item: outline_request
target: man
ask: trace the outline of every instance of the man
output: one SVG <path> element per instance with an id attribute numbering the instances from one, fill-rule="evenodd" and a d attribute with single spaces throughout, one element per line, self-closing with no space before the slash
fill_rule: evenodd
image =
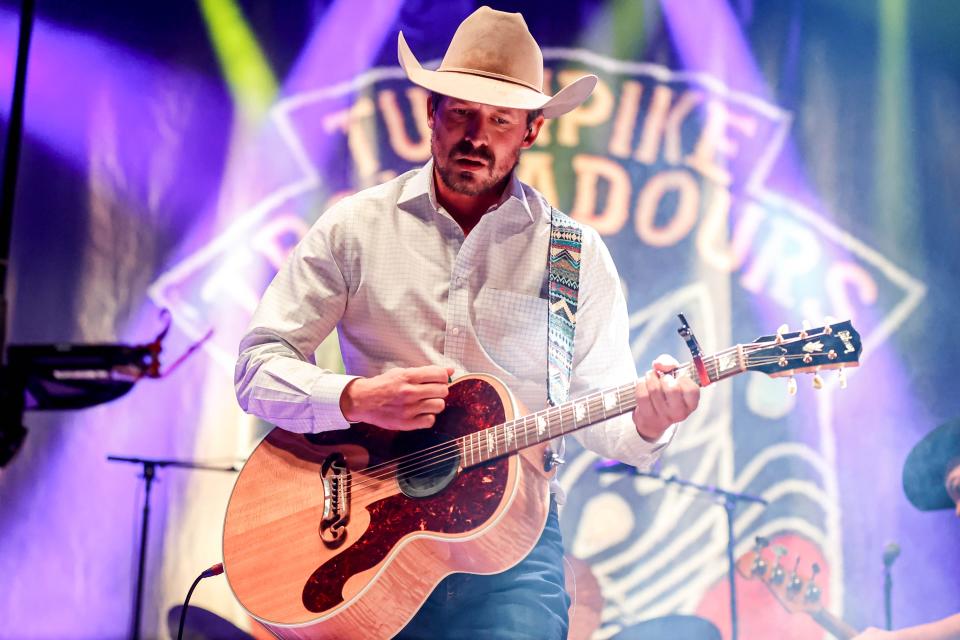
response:
<path id="1" fill-rule="evenodd" d="M 582 77 L 551 97 L 543 93 L 543 57 L 521 16 L 482 8 L 461 23 L 437 72 L 422 68 L 400 34 L 398 58 L 411 81 L 433 92 L 427 107 L 433 159 L 424 167 L 343 200 L 322 215 L 266 291 L 241 344 L 235 383 L 242 408 L 291 431 L 308 432 L 348 428 L 351 422 L 365 422 L 385 429 L 408 430 L 430 427 L 443 407 L 450 379 L 473 371 L 497 375 L 531 412 L 547 407 L 547 261 L 552 209 L 539 193 L 518 180 L 514 171 L 521 151 L 533 145 L 546 118 L 560 117 L 586 100 L 596 83 L 595 76 Z M 544 531 L 533 551 L 515 567 L 493 576 L 455 574 L 441 582 L 400 637 L 565 638 L 569 599 L 563 589 L 562 548 L 554 503 Z M 637 377 L 629 346 L 626 307 L 616 270 L 597 233 L 584 227 L 570 397 L 633 380 Z M 581 442 L 602 455 L 640 466 L 649 466 L 672 435 L 668 427 L 686 418 L 699 404 L 699 388 L 690 380 L 666 375 L 677 366 L 672 358 L 662 355 L 636 385 L 637 408 L 631 413 L 578 432 Z M 310 362 L 317 344 L 337 326 L 347 376 L 320 370 Z"/>
<path id="2" fill-rule="evenodd" d="M 903 484 L 906 495 L 913 505 L 923 511 L 954 509 L 960 518 L 960 420 L 952 420 L 932 431 L 912 449 L 904 465 Z M 934 622 L 893 631 L 869 628 L 853 640 L 960 640 L 960 613 Z"/>

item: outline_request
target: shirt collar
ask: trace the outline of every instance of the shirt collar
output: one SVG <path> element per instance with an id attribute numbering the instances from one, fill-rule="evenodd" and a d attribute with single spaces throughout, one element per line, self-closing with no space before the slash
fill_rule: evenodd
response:
<path id="1" fill-rule="evenodd" d="M 401 190 L 398 200 L 398 205 L 403 205 L 416 199 L 428 197 L 431 205 L 435 211 L 440 209 L 436 198 L 434 182 L 433 160 L 432 158 L 407 181 Z M 493 211 L 498 209 L 512 199 L 517 201 L 531 221 L 534 221 L 534 216 L 531 210 L 523 185 L 514 171 L 511 175 L 510 181 L 500 201 L 489 210 Z"/>

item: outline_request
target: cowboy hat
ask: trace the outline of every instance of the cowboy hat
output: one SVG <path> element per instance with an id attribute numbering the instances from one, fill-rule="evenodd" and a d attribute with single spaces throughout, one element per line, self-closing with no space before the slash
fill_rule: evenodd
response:
<path id="1" fill-rule="evenodd" d="M 431 71 L 423 68 L 408 46 L 401 31 L 398 38 L 398 56 L 401 67 L 413 83 L 440 94 L 468 101 L 502 107 L 532 110 L 542 109 L 545 118 L 555 118 L 574 109 L 589 97 L 597 81 L 593 74 L 580 77 L 553 96 L 543 93 L 543 60 L 541 51 L 520 14 L 502 12 L 483 6 L 466 18 L 459 26 L 438 69 Z"/>
<path id="2" fill-rule="evenodd" d="M 945 481 L 947 475 L 953 467 L 960 463 L 960 419 L 955 419 L 938 427 L 929 433 L 912 449 L 905 462 L 903 472 L 903 485 L 906 496 L 914 506 L 923 511 L 954 508 L 954 502 L 946 490 Z"/>

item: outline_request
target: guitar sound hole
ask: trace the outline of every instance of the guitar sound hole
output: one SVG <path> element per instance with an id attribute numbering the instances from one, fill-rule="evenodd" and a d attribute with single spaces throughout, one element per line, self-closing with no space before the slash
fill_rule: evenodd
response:
<path id="1" fill-rule="evenodd" d="M 460 463 L 459 451 L 455 445 L 451 444 L 434 432 L 424 430 L 404 433 L 395 441 L 397 457 L 404 457 L 398 466 L 397 477 L 400 489 L 407 496 L 413 498 L 425 498 L 439 493 L 456 478 Z"/>

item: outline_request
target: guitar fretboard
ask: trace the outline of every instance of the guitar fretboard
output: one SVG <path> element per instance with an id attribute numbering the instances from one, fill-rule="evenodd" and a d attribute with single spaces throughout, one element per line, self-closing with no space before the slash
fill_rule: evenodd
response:
<path id="1" fill-rule="evenodd" d="M 470 467 L 550 440 L 633 410 L 636 406 L 635 381 L 600 391 L 589 395 L 475 432 L 457 439 L 463 467 Z M 704 358 L 703 362 L 710 384 L 740 373 L 747 369 L 743 348 L 739 345 L 721 354 Z M 692 363 L 688 362 L 678 368 L 675 375 L 687 377 L 702 385 L 700 376 Z"/>

